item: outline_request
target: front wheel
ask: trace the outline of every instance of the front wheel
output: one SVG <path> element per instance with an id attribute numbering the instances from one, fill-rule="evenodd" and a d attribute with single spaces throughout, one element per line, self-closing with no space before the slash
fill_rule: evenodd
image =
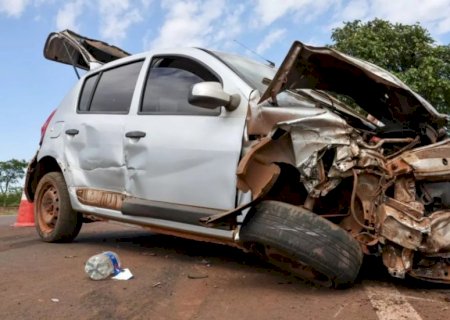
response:
<path id="1" fill-rule="evenodd" d="M 61 172 L 50 172 L 43 176 L 39 182 L 36 191 L 34 209 L 36 230 L 43 241 L 50 242 L 71 242 L 78 234 L 82 225 L 82 215 L 72 209 L 66 183 Z"/>
<path id="2" fill-rule="evenodd" d="M 264 201 L 255 208 L 248 221 L 245 222 L 240 231 L 240 238 L 244 246 L 263 255 L 269 262 L 298 276 L 326 286 L 344 286 L 352 284 L 358 275 L 363 256 L 360 246 L 345 230 L 325 219 L 301 207 L 275 201 Z"/>

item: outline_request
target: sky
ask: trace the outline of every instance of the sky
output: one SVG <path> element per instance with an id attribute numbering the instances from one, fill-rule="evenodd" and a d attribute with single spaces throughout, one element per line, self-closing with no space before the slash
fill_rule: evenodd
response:
<path id="1" fill-rule="evenodd" d="M 88 37 L 105 41 L 118 46 L 131 53 L 142 52 L 153 48 L 191 46 L 202 47 L 237 53 L 259 59 L 253 53 L 241 46 L 238 42 L 279 65 L 293 41 L 298 40 L 311 45 L 323 45 L 332 43 L 330 36 L 333 28 L 340 27 L 344 21 L 360 20 L 365 21 L 380 18 L 396 23 L 413 24 L 417 22 L 427 29 L 438 44 L 450 44 L 450 0 L 263 0 L 65 0 L 0 0 L 0 162 L 13 158 L 31 160 L 38 147 L 41 126 L 77 80 L 72 67 L 46 60 L 42 54 L 45 41 L 50 32 L 70 29 Z"/>

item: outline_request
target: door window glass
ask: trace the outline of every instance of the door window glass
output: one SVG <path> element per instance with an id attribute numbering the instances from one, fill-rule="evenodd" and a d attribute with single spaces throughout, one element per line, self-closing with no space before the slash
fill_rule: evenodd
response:
<path id="1" fill-rule="evenodd" d="M 153 60 L 147 78 L 140 112 L 147 114 L 176 115 L 210 115 L 215 116 L 220 114 L 220 107 L 211 110 L 191 105 L 188 101 L 189 92 L 194 84 L 205 81 L 214 81 L 219 82 L 219 78 L 199 63 L 189 59 L 181 57 L 173 58 L 157 58 Z"/>
<path id="2" fill-rule="evenodd" d="M 92 112 L 97 113 L 127 113 L 129 110 L 137 79 L 143 63 L 143 61 L 138 61 L 101 72 L 99 76 L 100 78 L 94 92 L 90 106 L 86 111 Z M 82 92 L 82 96 L 80 100 L 80 111 L 85 111 L 82 108 L 88 104 L 84 104 L 87 99 Z M 88 79 L 85 85 L 87 91 L 90 84 Z"/>

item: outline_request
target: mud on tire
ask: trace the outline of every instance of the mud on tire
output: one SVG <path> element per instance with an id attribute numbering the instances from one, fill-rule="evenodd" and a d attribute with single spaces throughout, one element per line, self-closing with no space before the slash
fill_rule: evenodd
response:
<path id="1" fill-rule="evenodd" d="M 253 209 L 248 220 L 243 225 L 240 232 L 240 238 L 244 246 L 260 253 L 271 263 L 294 274 L 325 286 L 347 286 L 353 283 L 359 272 L 363 256 L 360 246 L 348 233 L 333 223 L 303 208 L 276 201 L 264 201 Z"/>
<path id="2" fill-rule="evenodd" d="M 66 183 L 61 172 L 49 172 L 40 180 L 36 190 L 34 208 L 35 222 L 36 230 L 43 241 L 50 242 L 71 242 L 78 234 L 82 225 L 82 215 L 72 209 Z"/>

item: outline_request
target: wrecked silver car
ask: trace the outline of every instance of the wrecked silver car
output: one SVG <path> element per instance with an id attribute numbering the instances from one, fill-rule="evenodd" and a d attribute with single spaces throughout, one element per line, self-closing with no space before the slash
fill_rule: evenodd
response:
<path id="1" fill-rule="evenodd" d="M 279 70 L 239 56 L 196 48 L 160 50 L 134 55 L 100 41 L 87 38 L 67 30 L 49 35 L 44 51 L 45 58 L 88 70 L 43 126 L 40 148 L 29 166 L 26 183 L 26 196 L 35 203 L 36 228 L 41 238 L 49 242 L 71 241 L 77 236 L 83 222 L 114 220 L 138 225 L 157 232 L 198 240 L 230 245 L 257 253 L 275 265 L 302 277 L 330 286 L 351 284 L 357 277 L 364 255 L 379 255 L 392 276 L 402 278 L 406 275 L 430 281 L 450 283 L 450 141 L 446 134 L 447 117 L 437 112 L 430 104 L 395 77 L 379 67 L 328 48 L 317 48 L 294 42 Z"/>

